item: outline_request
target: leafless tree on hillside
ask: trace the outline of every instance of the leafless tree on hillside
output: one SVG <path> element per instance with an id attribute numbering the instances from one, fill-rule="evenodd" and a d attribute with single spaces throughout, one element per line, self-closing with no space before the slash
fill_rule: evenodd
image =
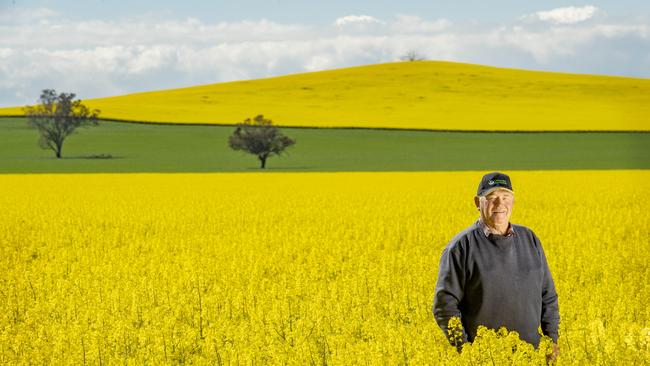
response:
<path id="1" fill-rule="evenodd" d="M 421 54 L 413 50 L 408 52 L 403 56 L 402 55 L 401 60 L 406 61 L 412 62 L 415 61 L 422 61 L 427 59 Z"/>

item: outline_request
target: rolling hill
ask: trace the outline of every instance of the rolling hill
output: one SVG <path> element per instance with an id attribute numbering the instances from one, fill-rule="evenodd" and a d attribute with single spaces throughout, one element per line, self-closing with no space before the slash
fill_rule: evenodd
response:
<path id="1" fill-rule="evenodd" d="M 480 131 L 650 131 L 650 79 L 555 73 L 509 69 L 458 63 L 423 61 L 379 64 L 253 80 L 222 83 L 85 100 L 86 105 L 102 110 L 101 118 L 117 120 L 190 124 L 233 124 L 262 113 L 281 126 L 381 128 Z M 21 108 L 2 108 L 0 115 L 21 115 Z"/>

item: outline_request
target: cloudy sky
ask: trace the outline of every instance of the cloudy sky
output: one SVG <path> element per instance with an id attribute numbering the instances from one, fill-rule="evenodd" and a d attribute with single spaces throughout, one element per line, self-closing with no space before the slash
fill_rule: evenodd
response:
<path id="1" fill-rule="evenodd" d="M 331 0 L 324 2 L 301 0 L 177 1 L 111 0 L 0 0 L 0 107 L 33 103 L 44 88 L 76 93 L 82 99 L 219 82 L 264 77 L 374 63 L 396 61 L 412 50 L 429 60 L 445 60 L 538 70 L 643 77 L 650 78 L 650 0 L 582 1 L 460 0 L 456 1 L 418 0 Z"/>

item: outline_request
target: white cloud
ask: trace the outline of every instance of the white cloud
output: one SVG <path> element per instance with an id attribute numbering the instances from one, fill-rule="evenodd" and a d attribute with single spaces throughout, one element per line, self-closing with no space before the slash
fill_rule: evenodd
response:
<path id="1" fill-rule="evenodd" d="M 384 23 L 376 18 L 371 16 L 365 15 L 348 15 L 338 18 L 334 23 L 335 25 L 340 26 L 344 26 L 352 24 L 379 24 Z"/>
<path id="2" fill-rule="evenodd" d="M 556 24 L 574 24 L 582 22 L 592 18 L 600 10 L 596 7 L 591 5 L 579 7 L 570 6 L 570 7 L 557 8 L 546 11 L 540 11 L 522 18 L 526 19 L 533 19 Z"/>
<path id="3" fill-rule="evenodd" d="M 136 51 L 128 61 L 127 68 L 127 73 L 136 75 L 154 71 L 160 69 L 171 62 L 174 62 L 175 48 L 170 46 L 156 45 L 157 46 L 143 47 L 138 47 Z"/>
<path id="4" fill-rule="evenodd" d="M 409 15 L 398 15 L 393 23 L 391 23 L 391 27 L 394 31 L 402 33 L 433 33 L 442 31 L 451 27 L 453 22 L 445 19 L 440 19 L 432 21 L 424 20 L 417 16 Z"/>
<path id="5" fill-rule="evenodd" d="M 593 28 L 595 33 L 604 37 L 609 38 L 625 37 L 626 36 L 638 37 L 642 39 L 650 39 L 650 26 L 646 25 L 624 24 L 599 24 Z"/>
<path id="6" fill-rule="evenodd" d="M 647 43 L 650 33 L 650 27 L 642 24 L 631 25 L 597 24 L 583 27 L 553 27 L 540 30 L 526 28 L 521 26 L 501 27 L 490 32 L 487 39 L 493 47 L 511 47 L 529 54 L 538 65 L 545 66 L 568 57 L 577 57 L 583 64 L 586 69 L 593 58 L 589 51 L 614 40 L 621 40 L 622 44 L 629 43 L 627 62 L 634 63 L 632 55 L 641 52 L 650 53 Z M 623 66 L 620 61 L 611 65 L 615 67 Z M 616 72 L 599 71 L 601 73 L 620 74 Z M 604 55 L 605 59 L 610 56 Z"/>
<path id="7" fill-rule="evenodd" d="M 0 14 L 0 24 L 32 24 L 40 22 L 44 23 L 51 19 L 61 16 L 61 13 L 55 11 L 47 8 L 41 8 L 31 9 L 16 7 L 5 7 Z"/>
<path id="8" fill-rule="evenodd" d="M 643 22 L 606 22 L 602 19 L 568 25 L 549 22 L 515 22 L 495 26 L 476 24 L 456 24 L 444 19 L 424 19 L 409 14 L 383 20 L 361 15 L 344 17 L 328 25 L 285 24 L 262 19 L 236 22 L 207 23 L 191 18 L 176 20 L 142 17 L 108 21 L 89 20 L 82 22 L 72 22 L 44 11 L 43 15 L 47 21 L 31 23 L 0 23 L 0 106 L 21 105 L 33 102 L 44 87 L 74 92 L 81 98 L 87 98 L 219 82 L 263 77 L 398 60 L 411 50 L 430 59 L 467 62 L 508 67 L 591 73 L 650 76 L 650 26 Z"/>

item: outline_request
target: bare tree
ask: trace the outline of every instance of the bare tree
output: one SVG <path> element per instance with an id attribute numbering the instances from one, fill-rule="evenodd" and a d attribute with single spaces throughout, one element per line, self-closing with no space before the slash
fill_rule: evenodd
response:
<path id="1" fill-rule="evenodd" d="M 401 57 L 401 60 L 406 61 L 411 61 L 409 62 L 418 61 L 422 61 L 426 59 L 424 56 L 415 51 L 410 51 L 405 54 L 405 55 Z"/>
<path id="2" fill-rule="evenodd" d="M 88 125 L 97 125 L 97 118 L 99 114 L 99 110 L 91 110 L 82 104 L 80 100 L 74 100 L 76 94 L 72 93 L 63 93 L 57 94 L 55 90 L 51 89 L 44 89 L 40 97 L 39 102 L 36 106 L 28 106 L 23 109 L 28 119 L 28 123 L 39 131 L 40 135 L 39 145 L 45 149 L 50 149 L 55 152 L 57 158 L 61 158 L 62 147 L 66 138 L 74 132 L 77 127 Z"/>
<path id="3" fill-rule="evenodd" d="M 295 144 L 294 140 L 282 134 L 277 126 L 272 126 L 272 121 L 263 117 L 263 115 L 259 115 L 252 119 L 247 119 L 242 123 L 238 124 L 237 128 L 229 138 L 229 146 L 235 150 L 240 150 L 257 156 L 261 164 L 261 168 L 264 169 L 268 158 L 274 155 L 280 155 L 286 148 Z"/>

